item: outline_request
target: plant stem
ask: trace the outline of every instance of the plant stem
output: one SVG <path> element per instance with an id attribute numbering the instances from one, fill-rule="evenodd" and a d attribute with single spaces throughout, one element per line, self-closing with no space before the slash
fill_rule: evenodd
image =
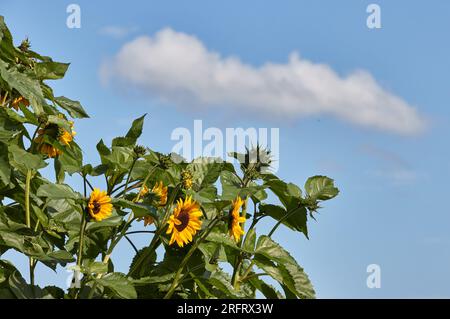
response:
<path id="1" fill-rule="evenodd" d="M 143 254 L 138 258 L 136 262 L 130 270 L 127 276 L 132 276 L 138 268 L 145 260 L 151 252 L 155 250 L 158 245 L 160 241 L 159 238 L 163 231 L 164 231 L 165 227 L 164 227 L 170 215 L 170 208 L 174 201 L 179 189 L 179 185 L 178 184 L 172 193 L 171 196 L 166 205 L 166 210 L 163 219 L 160 224 L 158 229 L 155 233 L 149 246 L 150 249 L 145 250 Z"/>
<path id="2" fill-rule="evenodd" d="M 268 235 L 268 237 L 271 237 L 273 234 L 281 224 L 284 221 L 295 213 L 298 208 L 298 206 L 291 211 L 289 212 L 278 221 L 271 230 Z"/>
<path id="3" fill-rule="evenodd" d="M 124 234 L 127 235 L 136 234 L 143 233 L 149 233 L 153 234 L 156 232 L 154 231 L 131 231 Z"/>
<path id="4" fill-rule="evenodd" d="M 30 187 L 32 175 L 32 171 L 30 169 L 28 170 L 27 171 L 25 187 L 25 203 L 26 223 L 27 227 L 31 227 L 30 208 Z"/>
<path id="5" fill-rule="evenodd" d="M 126 230 L 127 230 L 130 223 L 135 220 L 133 217 L 133 213 L 131 212 L 126 223 L 123 228 L 120 234 L 116 237 L 117 232 L 113 237 L 113 239 L 104 257 L 102 263 L 107 264 L 115 247 L 122 238 L 127 234 Z M 141 191 L 146 184 L 151 175 L 156 167 L 157 166 L 153 166 L 149 171 L 147 175 L 141 185 L 140 190 L 137 195 L 134 201 L 136 202 L 140 200 Z M 120 195 L 124 195 L 129 189 L 127 189 L 132 169 L 133 169 L 136 161 L 135 159 L 130 169 L 129 175 L 126 182 L 124 191 Z M 97 286 L 97 282 L 95 281 L 88 295 L 88 299 L 92 299 L 94 293 Z M 99 279 L 102 277 L 102 274 L 98 274 L 96 278 Z M 135 183 L 130 189 L 135 187 L 139 183 Z"/>
<path id="6" fill-rule="evenodd" d="M 249 275 L 245 277 L 242 278 L 241 282 L 243 282 L 251 278 L 255 277 L 266 276 L 270 274 L 266 273 L 261 273 L 255 274 L 257 273 L 250 275 Z"/>
<path id="7" fill-rule="evenodd" d="M 77 266 L 80 267 L 81 267 L 82 257 L 82 252 L 83 248 L 85 231 L 87 222 L 86 223 L 86 218 L 84 212 L 82 216 L 82 221 L 80 227 L 80 236 L 77 261 Z"/>
<path id="8" fill-rule="evenodd" d="M 130 168 L 130 171 L 129 171 L 125 185 L 125 190 L 127 190 L 129 182 L 131 178 L 131 174 L 136 163 L 138 159 L 138 157 L 135 157 Z"/>
<path id="9" fill-rule="evenodd" d="M 251 260 L 251 261 L 247 269 L 242 276 L 242 278 L 238 281 L 243 282 L 251 271 L 252 267 L 254 264 L 254 260 Z"/>
<path id="10" fill-rule="evenodd" d="M 183 270 L 192 255 L 198 247 L 201 242 L 207 237 L 219 220 L 220 219 L 215 219 L 208 227 L 205 231 L 203 235 L 195 242 L 189 251 L 185 256 L 181 263 L 172 283 L 168 291 L 164 297 L 163 299 L 170 299 L 175 291 L 179 283 L 179 280 Z"/>
<path id="11" fill-rule="evenodd" d="M 3 98 L 2 103 L 2 107 L 5 106 L 7 97 L 9 92 L 7 90 Z"/>
<path id="12" fill-rule="evenodd" d="M 128 236 L 124 235 L 124 237 L 130 244 L 133 248 L 136 254 L 139 255 L 139 251 L 135 245 Z"/>
<path id="13" fill-rule="evenodd" d="M 32 170 L 28 169 L 27 171 L 25 187 L 25 216 L 26 224 L 28 228 L 31 228 L 30 206 L 30 189 L 32 174 Z M 34 263 L 34 259 L 31 257 L 29 257 L 29 265 L 30 285 L 34 286 L 34 270 L 35 266 Z"/>

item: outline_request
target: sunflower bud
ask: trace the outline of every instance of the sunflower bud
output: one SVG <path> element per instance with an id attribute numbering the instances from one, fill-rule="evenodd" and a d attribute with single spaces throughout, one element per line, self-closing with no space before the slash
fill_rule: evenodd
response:
<path id="1" fill-rule="evenodd" d="M 171 167 L 173 163 L 170 155 L 159 154 L 159 160 L 161 168 L 166 169 Z"/>
<path id="2" fill-rule="evenodd" d="M 46 124 L 48 120 L 48 116 L 47 115 L 43 113 L 44 114 L 40 114 L 38 117 L 38 121 L 41 126 L 42 126 Z"/>
<path id="3" fill-rule="evenodd" d="M 183 188 L 187 190 L 191 189 L 193 185 L 193 176 L 191 172 L 187 170 L 185 170 L 181 172 L 181 176 L 182 184 Z"/>
<path id="4" fill-rule="evenodd" d="M 134 148 L 134 153 L 137 158 L 139 158 L 145 155 L 146 151 L 146 148 L 145 147 L 140 145 L 136 145 Z"/>
<path id="5" fill-rule="evenodd" d="M 26 38 L 26 39 L 22 41 L 18 48 L 23 52 L 27 52 L 31 46 L 31 45 L 28 38 Z"/>

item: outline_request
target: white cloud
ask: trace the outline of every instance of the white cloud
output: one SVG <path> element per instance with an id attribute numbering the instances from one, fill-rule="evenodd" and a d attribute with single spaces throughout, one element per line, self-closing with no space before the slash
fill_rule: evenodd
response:
<path id="1" fill-rule="evenodd" d="M 137 31 L 139 29 L 136 27 L 131 27 L 115 26 L 111 25 L 109 26 L 105 26 L 100 29 L 98 31 L 100 35 L 109 36 L 109 37 L 118 38 L 122 38 L 128 35 Z"/>
<path id="2" fill-rule="evenodd" d="M 288 63 L 282 64 L 268 62 L 258 68 L 244 63 L 236 57 L 223 57 L 218 53 L 209 50 L 195 37 L 166 28 L 158 32 L 152 37 L 142 36 L 124 45 L 117 55 L 102 65 L 100 72 L 103 81 L 111 81 L 142 90 L 153 98 L 157 98 L 174 103 L 181 107 L 226 108 L 243 110 L 280 118 L 297 118 L 322 114 L 334 116 L 358 125 L 407 135 L 421 132 L 425 127 L 425 122 L 413 107 L 399 97 L 382 88 L 368 72 L 359 70 L 344 77 L 340 76 L 328 65 L 315 63 L 301 58 L 297 52 L 290 53 Z"/>

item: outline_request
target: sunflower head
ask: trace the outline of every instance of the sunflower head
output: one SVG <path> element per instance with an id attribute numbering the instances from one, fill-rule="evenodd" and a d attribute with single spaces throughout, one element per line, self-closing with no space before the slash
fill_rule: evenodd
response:
<path id="1" fill-rule="evenodd" d="M 69 146 L 73 139 L 76 133 L 73 129 L 74 125 L 72 121 L 69 122 L 71 129 L 70 133 L 65 129 L 60 127 L 56 124 L 52 123 L 47 124 L 44 128 L 38 130 L 38 135 L 35 140 L 36 144 L 38 144 L 38 148 L 41 153 L 51 158 L 55 157 L 62 154 L 63 152 L 52 145 L 44 141 L 44 136 L 48 136 L 53 139 L 58 141 L 64 146 Z"/>
<path id="2" fill-rule="evenodd" d="M 91 217 L 97 221 L 100 221 L 107 218 L 111 215 L 113 206 L 111 203 L 111 198 L 107 195 L 106 191 L 101 191 L 97 188 L 94 189 L 90 196 L 88 204 L 88 211 Z"/>
<path id="3" fill-rule="evenodd" d="M 175 241 L 179 247 L 182 247 L 193 240 L 193 236 L 201 229 L 202 220 L 201 222 L 200 217 L 202 216 L 202 212 L 200 209 L 200 205 L 194 201 L 189 195 L 185 200 L 181 199 L 177 200 L 177 205 L 169 219 L 168 224 L 167 234 L 171 234 L 171 238 L 169 244 L 171 246 Z"/>
<path id="4" fill-rule="evenodd" d="M 76 132 L 72 129 L 74 128 L 74 124 L 73 121 L 69 121 L 69 123 L 71 130 L 70 132 L 62 128 L 59 128 L 58 137 L 58 139 L 61 143 L 62 144 L 68 147 L 73 140 L 73 139 L 76 134 Z"/>
<path id="5" fill-rule="evenodd" d="M 238 196 L 232 203 L 232 207 L 230 211 L 229 218 L 229 231 L 230 235 L 234 238 L 236 242 L 240 242 L 239 241 L 241 237 L 244 233 L 244 231 L 240 224 L 245 223 L 246 219 L 246 217 L 240 215 L 240 211 L 242 206 L 244 205 L 245 201 L 243 200 Z"/>
<path id="6" fill-rule="evenodd" d="M 139 193 L 139 197 L 143 197 L 148 194 L 149 190 L 147 186 L 145 185 L 143 185 L 140 190 Z"/>
<path id="7" fill-rule="evenodd" d="M 152 189 L 152 192 L 156 194 L 159 198 L 159 204 L 160 206 L 164 206 L 167 203 L 168 187 L 163 185 L 162 181 L 158 182 L 160 183 L 156 183 Z"/>
<path id="8" fill-rule="evenodd" d="M 136 145 L 133 150 L 136 157 L 139 158 L 145 155 L 146 151 L 146 148 L 145 147 L 140 145 Z"/>

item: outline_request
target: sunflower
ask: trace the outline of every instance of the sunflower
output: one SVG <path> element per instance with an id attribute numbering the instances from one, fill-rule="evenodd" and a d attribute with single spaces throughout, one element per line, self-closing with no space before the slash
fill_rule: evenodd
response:
<path id="1" fill-rule="evenodd" d="M 240 224 L 241 223 L 245 223 L 246 219 L 246 217 L 244 216 L 240 216 L 240 210 L 243 204 L 244 204 L 244 200 L 243 200 L 238 196 L 232 203 L 232 208 L 230 212 L 229 219 L 229 230 L 230 236 L 234 237 L 235 241 L 238 242 L 243 234 L 244 234 L 244 231 Z"/>
<path id="2" fill-rule="evenodd" d="M 70 144 L 73 140 L 73 137 L 77 134 L 73 129 L 74 125 L 72 121 L 69 122 L 71 128 L 71 132 L 69 132 L 63 128 L 58 127 L 58 125 L 51 123 L 47 125 L 42 129 L 38 129 L 38 137 L 36 137 L 35 141 L 38 145 L 38 148 L 41 153 L 48 156 L 49 158 L 53 158 L 63 153 L 61 150 L 56 148 L 52 145 L 48 143 L 44 142 L 44 136 L 46 135 L 50 137 L 59 141 L 62 145 L 66 146 L 70 146 Z"/>
<path id="3" fill-rule="evenodd" d="M 181 173 L 182 185 L 184 189 L 188 190 L 192 188 L 193 184 L 193 176 L 191 172 L 186 170 Z"/>
<path id="4" fill-rule="evenodd" d="M 163 185 L 162 181 L 158 182 L 160 183 L 156 183 L 152 189 L 152 192 L 156 194 L 159 198 L 159 204 L 160 206 L 164 206 L 167 202 L 168 187 Z"/>
<path id="5" fill-rule="evenodd" d="M 168 224 L 169 226 L 166 233 L 171 234 L 172 233 L 169 245 L 171 245 L 176 241 L 179 247 L 183 247 L 185 243 L 186 244 L 192 241 L 193 237 L 201 227 L 202 221 L 199 219 L 202 215 L 199 204 L 192 200 L 191 196 L 188 196 L 184 201 L 181 199 L 177 200 L 177 205 L 169 219 Z"/>
<path id="6" fill-rule="evenodd" d="M 20 105 L 29 106 L 29 101 L 22 96 L 16 98 L 14 98 L 10 105 L 10 107 L 15 109 L 17 112 L 19 109 L 19 107 Z"/>
<path id="7" fill-rule="evenodd" d="M 160 206 L 164 206 L 167 202 L 168 187 L 164 186 L 164 185 L 161 180 L 160 182 L 155 184 L 151 191 L 151 192 L 155 194 L 159 197 L 159 201 L 158 205 Z M 146 216 L 143 218 L 144 222 L 144 226 L 147 226 L 153 224 L 154 220 L 152 216 Z M 139 197 L 143 197 L 149 193 L 149 188 L 145 185 L 144 185 L 139 192 Z"/>
<path id="8" fill-rule="evenodd" d="M 58 138 L 61 143 L 66 146 L 70 146 L 68 145 L 73 141 L 73 137 L 77 134 L 76 133 L 73 129 L 74 128 L 74 124 L 73 121 L 69 121 L 70 129 L 71 127 L 71 132 L 69 132 L 64 129 L 60 128 L 59 131 L 59 138 Z"/>
<path id="9" fill-rule="evenodd" d="M 92 218 L 94 218 L 97 222 L 107 218 L 111 215 L 113 206 L 111 203 L 111 198 L 107 195 L 106 191 L 101 191 L 97 188 L 94 188 L 93 192 L 91 193 L 90 198 L 88 204 L 88 211 Z"/>

